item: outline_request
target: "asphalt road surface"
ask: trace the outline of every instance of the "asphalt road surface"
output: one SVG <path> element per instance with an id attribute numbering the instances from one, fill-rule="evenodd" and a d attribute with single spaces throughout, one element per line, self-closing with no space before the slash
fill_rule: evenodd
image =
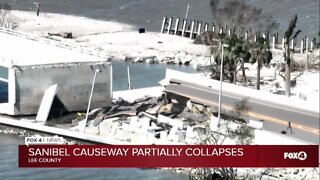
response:
<path id="1" fill-rule="evenodd" d="M 250 97 L 249 93 L 247 97 L 227 92 L 222 90 L 222 110 L 227 111 L 233 109 L 234 105 L 238 103 L 245 98 L 248 98 L 246 105 L 249 107 L 248 115 L 251 119 L 263 121 L 263 129 L 277 133 L 288 130 L 286 135 L 311 144 L 319 144 L 320 124 L 319 112 L 313 112 L 288 105 L 278 104 L 277 103 Z M 211 88 L 179 80 L 171 80 L 171 84 L 166 87 L 165 91 L 173 93 L 190 98 L 191 101 L 209 106 L 213 109 L 217 109 L 219 96 L 219 91 Z M 292 134 L 288 128 L 289 121 L 291 122 Z"/>

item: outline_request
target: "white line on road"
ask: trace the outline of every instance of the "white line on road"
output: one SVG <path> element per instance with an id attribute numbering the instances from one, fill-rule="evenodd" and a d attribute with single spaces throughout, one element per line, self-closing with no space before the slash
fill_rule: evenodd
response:
<path id="1" fill-rule="evenodd" d="M 285 125 L 287 125 L 287 120 L 280 119 L 265 115 L 264 115 L 249 111 L 248 114 L 249 116 L 270 121 L 280 124 Z M 313 133 L 318 135 L 320 134 L 320 130 L 311 128 L 310 127 L 301 125 L 296 123 L 292 123 L 292 127 L 296 128 Z M 209 104 L 213 104 L 217 106 L 218 104 L 206 99 L 197 98 L 193 98 L 193 99 L 197 99 L 203 102 L 205 102 Z M 223 105 L 221 106 L 227 109 L 232 110 L 233 108 L 231 106 Z M 171 92 L 173 93 L 175 92 L 169 91 L 167 92 Z M 183 95 L 182 93 L 181 95 Z"/>
<path id="2" fill-rule="evenodd" d="M 269 105 L 271 104 L 266 104 L 251 100 L 252 99 L 248 99 L 249 102 L 250 100 L 250 102 L 258 104 L 267 106 L 275 108 L 277 108 L 293 112 L 298 113 L 299 113 L 311 116 L 318 118 L 320 117 L 317 115 L 310 114 L 305 112 L 297 111 L 290 109 L 284 108 L 284 107 Z M 196 87 L 186 85 L 182 85 L 182 86 L 186 86 L 191 88 L 200 90 L 205 91 L 210 93 L 214 93 L 218 94 L 216 92 L 207 90 L 205 89 L 203 89 Z M 223 94 L 223 96 L 227 96 L 228 97 L 237 99 L 242 100 L 243 98 L 233 96 L 225 94 Z"/>

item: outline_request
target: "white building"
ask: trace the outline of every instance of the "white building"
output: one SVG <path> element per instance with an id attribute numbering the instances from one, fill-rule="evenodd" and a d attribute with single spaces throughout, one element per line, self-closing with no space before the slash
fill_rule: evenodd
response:
<path id="1" fill-rule="evenodd" d="M 36 37 L 4 29 L 0 29 L 0 51 L 1 49 L 0 58 L 0 81 L 7 83 L 8 97 L 6 102 L 0 103 L 0 114 L 16 115 L 31 114 L 37 114 L 40 105 L 45 91 L 54 84 L 57 84 L 58 88 L 53 105 L 53 110 L 60 110 L 63 108 L 68 111 L 82 111 L 86 110 L 88 103 L 94 76 L 98 68 L 99 71 L 96 76 L 91 105 L 91 109 L 106 106 L 111 104 L 112 92 L 112 66 L 106 59 L 87 53 L 79 49 L 65 45 L 61 43 L 43 38 Z"/>

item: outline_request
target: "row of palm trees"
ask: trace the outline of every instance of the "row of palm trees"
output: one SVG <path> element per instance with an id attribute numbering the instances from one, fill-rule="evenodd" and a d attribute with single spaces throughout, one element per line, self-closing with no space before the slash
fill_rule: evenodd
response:
<path id="1" fill-rule="evenodd" d="M 257 37 L 256 41 L 250 40 L 244 40 L 243 37 L 239 37 L 234 34 L 229 35 L 225 35 L 221 36 L 220 43 L 223 44 L 228 44 L 228 47 L 225 47 L 223 57 L 224 61 L 223 70 L 222 68 L 224 78 L 235 84 L 236 84 L 237 80 L 237 75 L 240 70 L 242 73 L 242 82 L 246 85 L 247 80 L 244 63 L 253 63 L 251 64 L 257 63 L 257 80 L 256 87 L 259 91 L 260 87 L 260 71 L 263 65 L 268 65 L 272 59 L 272 55 L 268 41 L 262 37 Z M 215 62 L 215 64 L 220 65 L 222 58 L 221 48 L 211 47 L 211 54 Z M 219 71 L 222 70 L 217 68 L 221 66 L 212 66 L 213 78 L 218 80 L 217 72 L 221 72 Z"/>
<path id="2" fill-rule="evenodd" d="M 244 63 L 248 63 L 257 64 L 257 74 L 256 89 L 260 91 L 260 78 L 261 80 L 260 72 L 263 67 L 268 65 L 272 59 L 272 54 L 270 48 L 269 40 L 263 37 L 258 37 L 254 40 L 253 38 L 249 38 L 245 41 L 244 37 L 240 37 L 234 34 L 227 35 L 225 34 L 220 34 L 217 40 L 220 44 L 228 44 L 228 47 L 225 47 L 223 57 L 224 61 L 223 70 L 223 77 L 233 83 L 237 83 L 237 73 L 242 70 L 242 81 L 245 85 L 247 83 L 247 79 L 245 73 L 245 68 Z M 286 92 L 287 96 L 290 96 L 290 77 L 291 57 L 290 53 L 289 42 L 298 35 L 301 31 L 300 30 L 293 32 L 296 26 L 297 18 L 296 14 L 293 19 L 290 21 L 288 29 L 284 32 L 284 40 L 285 38 L 283 55 L 286 65 L 286 74 L 285 78 L 286 82 Z M 213 74 L 212 79 L 219 79 L 219 76 L 221 69 L 219 69 L 222 57 L 221 49 L 216 47 L 211 47 L 210 51 L 214 61 L 217 66 L 211 66 Z"/>

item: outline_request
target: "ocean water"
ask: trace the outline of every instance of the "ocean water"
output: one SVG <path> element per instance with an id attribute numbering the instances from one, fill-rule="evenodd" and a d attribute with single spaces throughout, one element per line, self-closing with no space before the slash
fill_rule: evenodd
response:
<path id="1" fill-rule="evenodd" d="M 187 176 L 173 173 L 165 170 L 153 169 L 139 169 L 135 168 L 127 169 L 114 169 L 110 168 L 102 169 L 96 169 L 92 168 L 86 169 L 71 169 L 73 168 L 66 169 L 58 168 L 60 169 L 28 168 L 18 168 L 18 145 L 24 143 L 24 139 L 11 135 L 0 135 L 0 180 L 15 179 L 31 180 L 56 179 L 75 179 L 79 180 L 81 179 L 88 180 L 86 179 L 99 180 L 124 180 L 128 179 L 137 180 L 160 180 L 175 179 L 179 180 L 188 179 Z M 160 65 L 150 64 L 134 64 L 116 61 L 113 61 L 113 76 L 114 90 L 123 90 L 128 88 L 127 73 L 127 66 L 131 67 L 130 68 L 132 88 L 146 87 L 158 85 L 158 82 L 164 78 L 166 68 L 176 69 L 182 71 L 195 72 L 193 68 L 188 66 L 170 65 L 158 64 Z M 0 103 L 7 100 L 7 84 L 0 81 Z"/>
<path id="2" fill-rule="evenodd" d="M 1 82 L 0 80 L 0 103 L 3 103 L 8 101 L 8 84 L 5 82 Z"/>
<path id="3" fill-rule="evenodd" d="M 187 4 L 190 4 L 188 18 L 192 19 L 205 21 L 209 23 L 215 21 L 210 10 L 209 0 L 89 0 L 36 0 L 0 0 L 0 2 L 6 2 L 12 5 L 13 9 L 34 11 L 35 7 L 34 2 L 40 2 L 41 6 L 41 11 L 55 13 L 68 14 L 106 20 L 111 20 L 125 23 L 140 27 L 144 27 L 148 31 L 160 31 L 162 20 L 164 16 L 171 16 L 184 18 L 186 13 Z M 287 27 L 288 23 L 293 15 L 297 13 L 298 17 L 297 28 L 301 29 L 303 36 L 316 37 L 319 30 L 319 8 L 320 4 L 319 0 L 248 0 L 249 3 L 260 8 L 265 12 L 273 15 L 275 21 L 280 23 L 279 32 L 280 34 Z"/>
<path id="4" fill-rule="evenodd" d="M 177 70 L 185 72 L 190 72 L 192 73 L 197 71 L 191 66 L 170 65 L 162 64 L 154 64 L 134 63 L 130 63 L 114 60 L 116 61 L 112 61 L 113 69 L 113 90 L 115 91 L 120 90 L 124 90 L 128 89 L 128 81 L 127 67 L 128 65 L 130 68 L 131 85 L 133 89 L 138 88 L 155 86 L 159 86 L 158 82 L 163 79 L 164 79 L 165 75 L 166 68 Z M 1 98 L 7 90 L 7 83 L 0 81 L 0 103 L 3 98 Z M 7 79 L 8 73 L 6 68 L 0 66 L 0 77 Z"/>
<path id="5" fill-rule="evenodd" d="M 128 89 L 128 85 L 127 66 L 131 67 L 130 68 L 131 84 L 132 88 L 138 88 L 154 86 L 159 86 L 158 82 L 165 78 L 165 74 L 166 68 L 177 70 L 185 72 L 190 72 L 192 73 L 197 71 L 191 66 L 170 65 L 164 64 L 155 64 L 133 63 L 128 63 L 120 61 L 114 61 L 112 62 L 113 68 L 113 87 L 115 91 L 118 90 L 124 90 Z"/>

